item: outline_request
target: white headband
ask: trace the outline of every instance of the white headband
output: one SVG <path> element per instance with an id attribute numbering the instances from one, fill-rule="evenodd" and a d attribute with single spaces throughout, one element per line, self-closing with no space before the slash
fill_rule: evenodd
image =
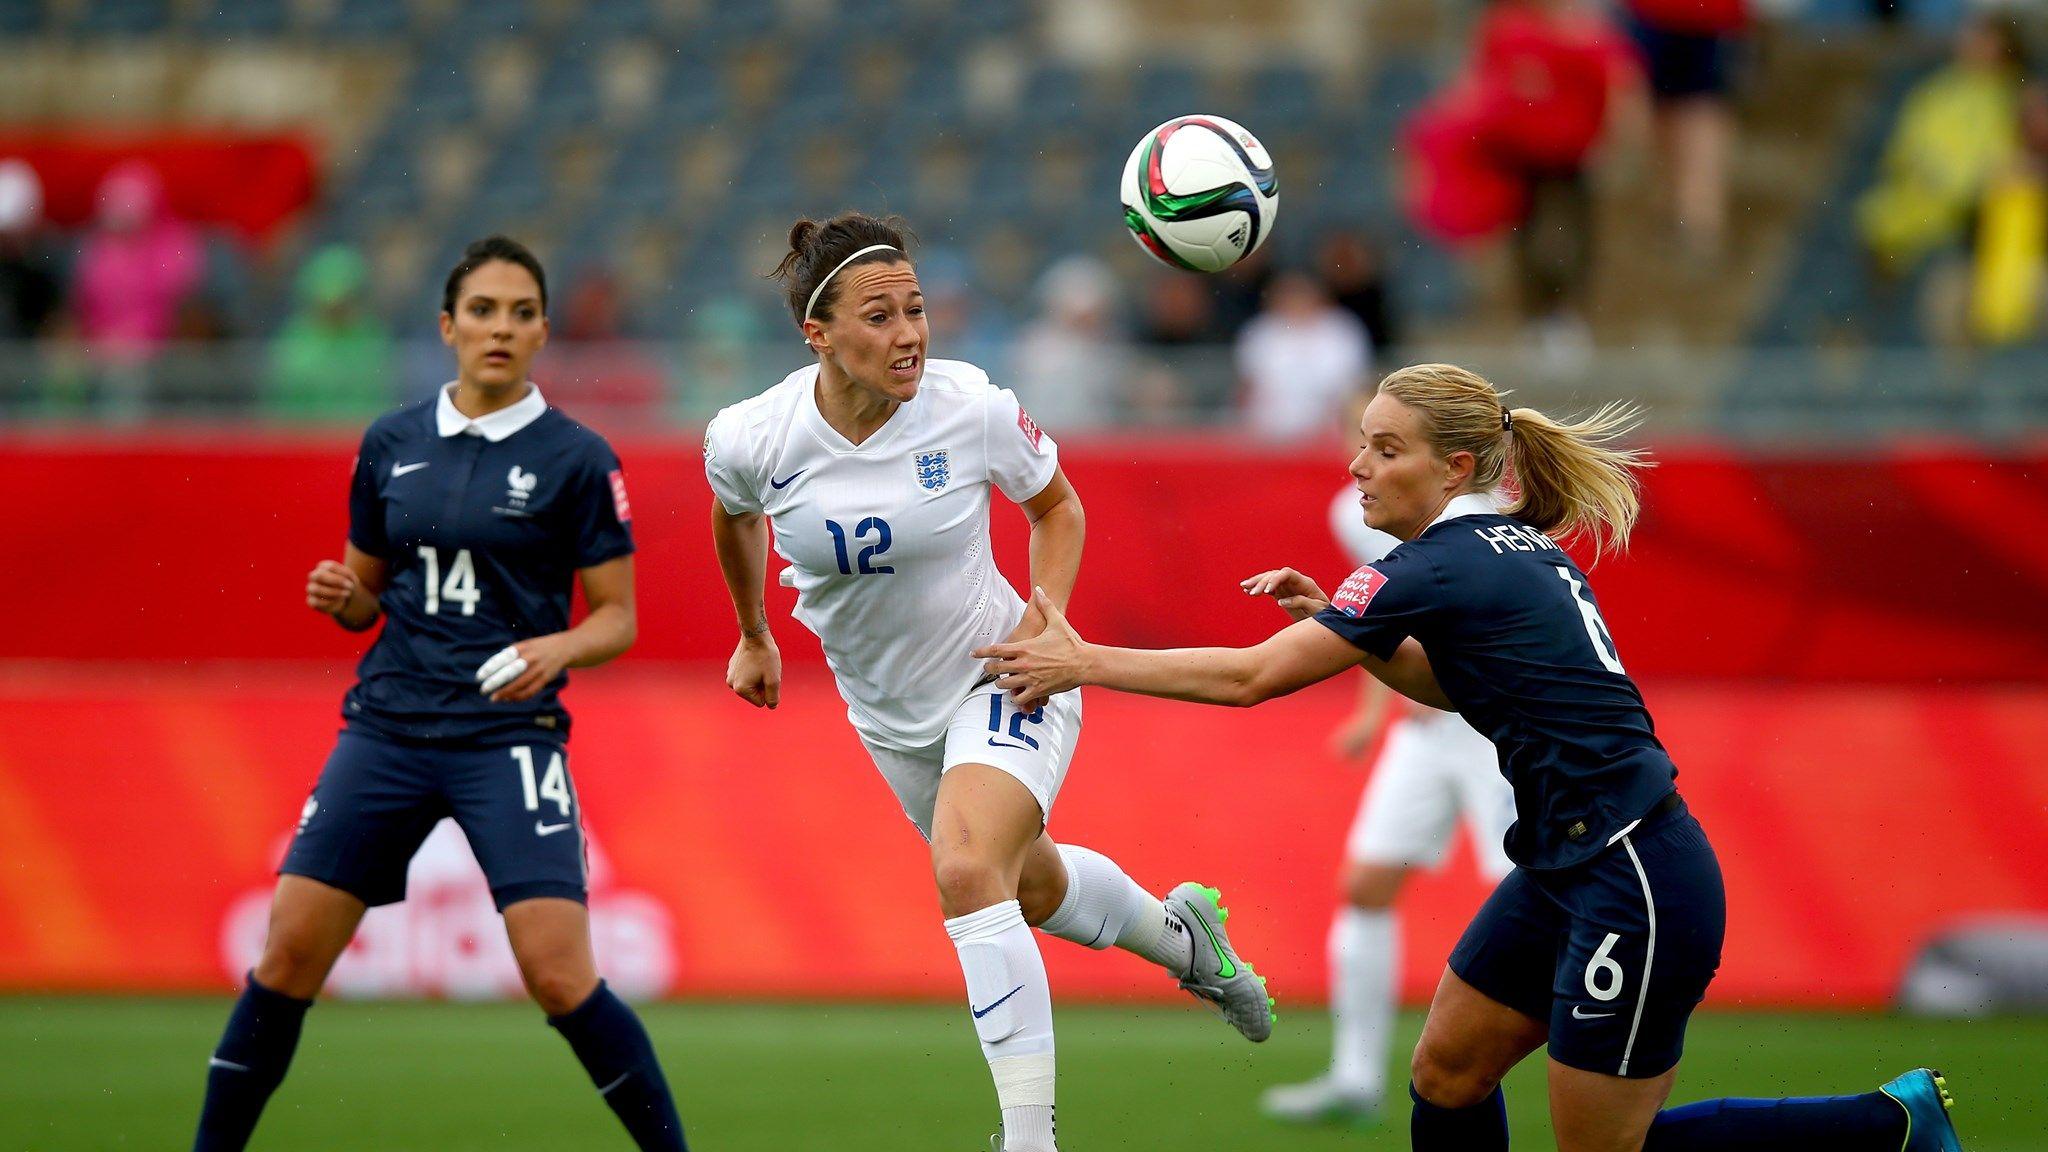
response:
<path id="1" fill-rule="evenodd" d="M 887 244 L 875 244 L 859 249 L 843 260 L 822 278 L 811 294 L 803 316 L 803 321 L 808 321 L 823 290 L 833 277 L 856 259 L 867 254 L 879 251 L 897 251 L 895 246 Z"/>

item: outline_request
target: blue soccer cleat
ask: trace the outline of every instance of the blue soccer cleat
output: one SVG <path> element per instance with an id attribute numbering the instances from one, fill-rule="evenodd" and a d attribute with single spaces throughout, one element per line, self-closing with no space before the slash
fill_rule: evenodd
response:
<path id="1" fill-rule="evenodd" d="M 1900 1152 L 1963 1152 L 1949 1112 L 1954 1103 L 1943 1076 L 1935 1069 L 1919 1068 L 1904 1074 L 1882 1086 L 1880 1090 L 1899 1104 L 1907 1112 L 1908 1128 Z"/>

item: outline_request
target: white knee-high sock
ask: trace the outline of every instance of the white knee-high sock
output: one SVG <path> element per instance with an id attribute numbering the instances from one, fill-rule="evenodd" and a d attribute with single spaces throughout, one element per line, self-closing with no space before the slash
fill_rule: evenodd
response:
<path id="1" fill-rule="evenodd" d="M 1334 920 L 1329 941 L 1334 1045 L 1331 1074 L 1340 1084 L 1374 1095 L 1384 1094 L 1395 1003 L 1399 932 L 1397 916 L 1390 910 L 1345 905 Z"/>
<path id="2" fill-rule="evenodd" d="M 1037 944 L 1014 899 L 944 922 L 958 952 L 967 985 L 973 1024 L 992 1073 L 1002 1114 L 1005 1152 L 1054 1152 L 1054 1044 L 1049 986 Z"/>
<path id="3" fill-rule="evenodd" d="M 1068 873 L 1067 894 L 1058 909 L 1040 927 L 1043 932 L 1099 950 L 1113 945 L 1128 950 L 1172 972 L 1177 977 L 1185 975 L 1192 962 L 1192 943 L 1182 922 L 1126 874 L 1114 861 L 1092 849 L 1063 843 L 1057 847 Z"/>

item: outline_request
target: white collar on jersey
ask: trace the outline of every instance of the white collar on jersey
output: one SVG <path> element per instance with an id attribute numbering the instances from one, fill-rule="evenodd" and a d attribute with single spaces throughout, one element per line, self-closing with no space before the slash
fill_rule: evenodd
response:
<path id="1" fill-rule="evenodd" d="M 1500 514 L 1502 504 L 1498 492 L 1466 493 L 1451 499 L 1435 519 L 1425 526 L 1424 532 L 1445 521 L 1466 516 Z"/>
<path id="2" fill-rule="evenodd" d="M 455 383 L 451 382 L 440 390 L 435 411 L 437 430 L 441 437 L 452 437 L 466 432 L 481 436 L 494 443 L 504 440 L 533 422 L 546 411 L 547 405 L 538 386 L 529 382 L 527 394 L 512 405 L 473 419 L 462 414 L 455 406 L 452 399 Z"/>

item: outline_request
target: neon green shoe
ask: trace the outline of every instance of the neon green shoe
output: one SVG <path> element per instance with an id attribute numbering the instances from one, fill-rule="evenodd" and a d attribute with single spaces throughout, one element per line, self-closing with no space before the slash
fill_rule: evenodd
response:
<path id="1" fill-rule="evenodd" d="M 1268 1040 L 1277 1017 L 1263 977 L 1256 974 L 1250 964 L 1241 960 L 1232 947 L 1225 926 L 1229 913 L 1221 904 L 1218 890 L 1186 881 L 1172 889 L 1163 903 L 1186 924 L 1193 946 L 1191 968 L 1179 981 L 1180 988 L 1219 1008 L 1225 1020 L 1254 1043 Z"/>

